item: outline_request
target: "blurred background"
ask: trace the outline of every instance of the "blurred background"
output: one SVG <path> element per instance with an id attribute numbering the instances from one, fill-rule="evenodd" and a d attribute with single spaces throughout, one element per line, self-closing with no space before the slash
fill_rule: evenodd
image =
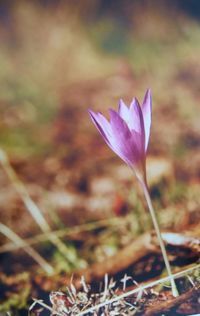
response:
<path id="1" fill-rule="evenodd" d="M 134 95 L 142 102 L 146 89 L 150 86 L 153 100 L 153 122 L 147 164 L 148 176 L 152 198 L 162 227 L 180 232 L 199 220 L 200 136 L 200 2 L 196 0 L 139 0 L 97 0 L 55 1 L 51 0 L 19 1 L 4 1 L 0 0 L 0 141 L 2 149 L 0 175 L 0 212 L 1 222 L 23 239 L 30 239 L 42 233 L 40 228 L 28 211 L 23 199 L 23 190 L 18 189 L 20 185 L 26 189 L 29 196 L 39 208 L 52 230 L 68 230 L 69 236 L 62 241 L 69 245 L 69 249 L 76 259 L 73 268 L 66 260 L 46 239 L 35 244 L 36 249 L 50 262 L 58 273 L 88 267 L 89 263 L 103 260 L 107 256 L 114 254 L 135 236 L 152 227 L 145 210 L 145 204 L 139 201 L 137 194 L 141 195 L 134 178 L 126 165 L 107 148 L 88 116 L 88 108 L 101 111 L 107 115 L 109 107 L 117 108 L 120 97 L 129 105 Z M 28 290 L 24 295 L 24 305 L 32 294 L 29 273 L 36 266 L 40 274 L 38 265 L 21 250 L 13 248 L 7 237 L 1 233 L 1 278 L 5 286 L 7 276 L 20 275 L 10 283 L 14 289 L 25 278 Z M 98 221 L 104 221 L 103 228 L 95 232 L 95 236 L 91 233 L 70 234 L 70 229 L 77 225 Z M 2 290 L 2 301 L 7 300 L 11 295 Z M 15 301 L 3 306 L 18 306 L 20 302 Z M 109 222 L 113 217 L 116 221 Z"/>

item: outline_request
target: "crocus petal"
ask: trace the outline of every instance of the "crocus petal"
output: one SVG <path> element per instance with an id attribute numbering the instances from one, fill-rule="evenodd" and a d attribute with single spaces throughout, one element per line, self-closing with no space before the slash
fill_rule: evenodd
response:
<path id="1" fill-rule="evenodd" d="M 145 151 L 147 150 L 149 139 L 150 133 L 151 121 L 152 105 L 152 101 L 151 96 L 150 89 L 148 89 L 145 95 L 144 100 L 142 106 L 142 110 L 144 123 L 145 135 Z"/>
<path id="2" fill-rule="evenodd" d="M 134 130 L 139 133 L 142 134 L 144 129 L 143 117 L 140 105 L 136 98 L 134 97 L 131 103 L 130 107 L 129 120 L 128 125 L 130 130 Z"/>
<path id="3" fill-rule="evenodd" d="M 124 120 L 120 117 L 118 113 L 111 109 L 109 110 L 110 116 L 110 121 L 112 132 L 112 146 L 114 150 L 129 166 L 133 168 L 136 167 L 141 158 L 141 154 L 138 149 L 137 142 L 135 142 L 135 139 L 132 134 Z"/>
<path id="4" fill-rule="evenodd" d="M 88 110 L 89 114 L 92 120 L 95 125 L 106 142 L 110 147 L 111 130 L 110 124 L 109 123 L 104 116 L 100 113 L 96 113 L 91 110 Z"/>
<path id="5" fill-rule="evenodd" d="M 141 137 L 141 134 L 133 130 L 131 132 L 133 140 L 134 138 L 135 152 L 138 156 L 136 160 L 139 161 L 140 159 L 142 163 L 142 165 L 145 160 L 145 152 L 144 143 L 144 139 L 145 138 Z"/>
<path id="6" fill-rule="evenodd" d="M 120 99 L 118 109 L 118 113 L 124 121 L 128 122 L 129 118 L 129 109 L 123 101 L 124 100 Z"/>
<path id="7" fill-rule="evenodd" d="M 135 135 L 139 134 L 140 139 L 140 143 L 139 146 L 141 155 L 143 155 L 145 151 L 145 134 L 143 116 L 142 111 L 140 106 L 139 103 L 136 98 L 133 98 L 132 102 L 130 106 L 130 115 L 129 113 L 130 118 L 129 123 L 129 127 L 131 130 L 132 134 Z M 132 133 L 134 132 L 136 132 L 136 133 Z"/>
<path id="8" fill-rule="evenodd" d="M 92 120 L 99 131 L 110 148 L 135 171 L 137 177 L 139 178 L 143 177 L 144 181 L 146 181 L 146 168 L 145 164 L 146 156 L 146 151 L 148 144 L 150 134 L 151 116 L 151 99 L 150 90 L 147 90 L 143 103 L 142 108 L 140 106 L 136 98 L 134 98 L 129 109 L 126 105 L 121 99 L 119 103 L 118 113 L 110 108 L 110 124 L 106 119 L 101 113 L 94 113 L 93 111 L 89 111 Z"/>

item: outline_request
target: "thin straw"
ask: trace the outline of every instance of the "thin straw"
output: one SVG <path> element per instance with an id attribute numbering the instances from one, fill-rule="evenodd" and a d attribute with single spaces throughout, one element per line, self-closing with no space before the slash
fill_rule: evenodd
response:
<path id="1" fill-rule="evenodd" d="M 4 169 L 13 185 L 20 196 L 26 208 L 32 216 L 33 218 L 44 233 L 52 231 L 50 227 L 39 208 L 38 207 L 32 199 L 31 199 L 27 190 L 23 183 L 20 181 L 15 171 L 10 164 L 7 155 L 4 150 L 0 149 L 0 162 L 1 162 Z M 73 264 L 76 258 L 74 254 L 67 247 L 56 235 L 53 234 L 49 236 L 49 237 L 51 241 L 68 260 Z"/>
<path id="2" fill-rule="evenodd" d="M 171 280 L 171 276 L 167 276 L 167 277 L 160 279 L 143 286 L 141 285 L 139 288 L 129 291 L 104 302 L 96 305 L 84 311 L 77 314 L 76 316 L 81 316 L 99 309 L 100 308 L 105 306 L 106 305 L 111 304 L 117 301 L 129 296 L 133 294 L 135 294 L 142 290 L 143 291 L 148 288 L 151 287 L 158 285 L 158 284 L 166 282 Z M 200 268 L 200 264 L 197 265 L 197 266 L 190 268 L 172 275 L 174 279 L 179 277 L 185 274 L 189 273 L 198 268 Z"/>
<path id="3" fill-rule="evenodd" d="M 5 225 L 1 223 L 0 224 L 0 232 L 5 236 L 11 240 L 17 245 L 19 245 L 23 247 L 24 251 L 28 253 L 41 267 L 45 272 L 49 274 L 53 274 L 54 270 L 52 266 L 37 252 L 30 246 L 21 238 L 8 227 Z"/>
<path id="4" fill-rule="evenodd" d="M 96 221 L 89 223 L 74 226 L 71 228 L 66 228 L 49 232 L 45 233 L 39 234 L 33 237 L 25 239 L 26 243 L 30 245 L 36 244 L 42 242 L 43 242 L 49 239 L 51 235 L 56 235 L 59 237 L 69 236 L 73 234 L 79 233 L 81 232 L 90 231 L 103 226 L 115 226 L 122 225 L 122 219 L 118 218 L 112 218 Z M 24 247 L 21 245 L 17 245 L 11 242 L 4 244 L 0 248 L 0 253 L 2 253 L 16 250 Z"/>
<path id="5" fill-rule="evenodd" d="M 140 285 L 139 288 L 132 290 L 117 296 L 104 302 L 98 304 L 81 312 L 77 314 L 76 315 L 76 316 L 80 316 L 97 311 L 102 307 L 107 306 L 105 305 L 111 304 L 122 299 L 131 295 L 136 294 L 142 291 L 145 291 L 145 289 L 151 288 L 161 283 L 163 283 L 171 280 L 171 276 L 166 276 L 168 277 L 163 278 L 147 284 L 145 285 Z M 200 264 L 196 265 L 198 266 L 192 267 L 172 275 L 174 279 L 185 275 L 186 274 L 190 273 L 195 270 L 199 268 L 200 268 Z M 33 300 L 42 306 L 46 308 L 51 311 L 53 311 L 53 309 L 51 307 L 44 303 L 39 300 Z M 57 316 L 61 314 L 56 312 Z M 66 315 L 65 312 L 64 315 Z"/>

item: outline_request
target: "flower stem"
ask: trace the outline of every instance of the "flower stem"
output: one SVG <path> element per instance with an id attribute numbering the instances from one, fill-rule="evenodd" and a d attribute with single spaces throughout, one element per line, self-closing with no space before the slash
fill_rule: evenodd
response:
<path id="1" fill-rule="evenodd" d="M 153 223 L 157 236 L 159 242 L 163 257 L 167 272 L 171 283 L 172 293 L 174 297 L 180 296 L 179 295 L 179 294 L 174 280 L 169 262 L 167 255 L 166 249 L 163 241 L 161 235 L 160 229 L 158 224 L 153 206 L 151 200 L 147 185 L 140 177 L 139 181 L 141 185 L 146 201 L 150 212 Z"/>

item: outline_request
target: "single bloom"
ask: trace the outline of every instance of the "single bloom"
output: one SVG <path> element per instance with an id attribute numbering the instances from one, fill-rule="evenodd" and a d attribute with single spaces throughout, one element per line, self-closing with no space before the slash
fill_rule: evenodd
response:
<path id="1" fill-rule="evenodd" d="M 121 99 L 119 102 L 118 111 L 109 108 L 110 122 L 99 112 L 96 113 L 89 109 L 89 113 L 93 122 L 107 144 L 123 161 L 133 169 L 138 177 L 143 177 L 146 182 L 146 154 L 149 141 L 150 133 L 151 121 L 152 103 L 150 90 L 148 89 L 143 100 L 142 107 L 134 96 L 129 108 Z"/>

